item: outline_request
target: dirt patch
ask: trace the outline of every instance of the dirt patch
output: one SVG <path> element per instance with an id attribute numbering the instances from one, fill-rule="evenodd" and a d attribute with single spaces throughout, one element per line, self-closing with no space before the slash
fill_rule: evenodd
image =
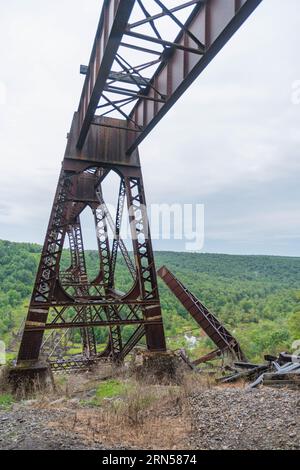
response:
<path id="1" fill-rule="evenodd" d="M 177 409 L 167 410 L 160 416 L 150 413 L 141 424 L 132 426 L 118 419 L 113 419 L 111 415 L 106 413 L 101 410 L 81 410 L 76 412 L 73 422 L 68 419 L 62 419 L 51 424 L 52 428 L 61 431 L 63 428 L 73 435 L 73 433 L 91 444 L 100 444 L 104 442 L 108 448 L 163 449 L 178 449 L 187 446 L 190 427 L 183 417 Z"/>

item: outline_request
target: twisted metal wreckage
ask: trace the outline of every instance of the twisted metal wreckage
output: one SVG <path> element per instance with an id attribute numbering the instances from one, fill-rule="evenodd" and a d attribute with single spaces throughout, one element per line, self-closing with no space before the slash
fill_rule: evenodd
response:
<path id="1" fill-rule="evenodd" d="M 262 0 L 195 0 L 191 1 L 129 0 L 105 0 L 88 66 L 80 66 L 85 79 L 78 109 L 73 118 L 42 253 L 19 351 L 17 365 L 35 365 L 39 360 L 41 351 L 47 348 L 54 368 L 82 368 L 100 358 L 122 361 L 144 335 L 149 352 L 165 352 L 166 346 L 153 252 L 146 212 L 146 203 L 138 147 L 150 132 L 207 66 L 256 8 Z M 218 321 L 165 267 L 159 273 L 178 298 L 215 343 L 218 349 L 199 362 L 229 351 L 239 360 L 245 359 L 237 341 Z M 92 281 L 88 281 L 80 218 L 81 213 L 87 206 L 92 210 L 98 243 L 99 275 Z M 75 328 L 81 332 L 83 354 L 81 359 L 55 360 L 55 350 L 64 337 Z M 117 215 L 114 221 L 103 198 L 103 182 L 112 171 L 119 176 Z M 115 274 L 118 252 L 122 255 L 132 280 L 132 288 L 126 293 L 119 292 L 116 285 Z M 127 205 L 132 238 L 133 258 L 129 253 L 120 235 L 123 211 Z M 94 330 L 99 327 L 109 328 L 109 341 L 104 352 L 98 352 Z M 61 256 L 66 238 L 69 240 L 71 263 L 66 271 L 61 270 Z M 125 342 L 122 333 L 124 325 L 131 325 L 133 332 L 130 338 Z M 109 238 L 110 230 L 114 237 L 111 245 Z"/>

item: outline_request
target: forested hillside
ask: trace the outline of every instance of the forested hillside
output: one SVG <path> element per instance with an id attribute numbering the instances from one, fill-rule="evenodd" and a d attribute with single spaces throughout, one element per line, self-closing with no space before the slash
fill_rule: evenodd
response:
<path id="1" fill-rule="evenodd" d="M 271 257 L 267 256 L 235 256 L 215 254 L 199 254 L 167 252 L 157 252 L 156 257 L 157 268 L 164 264 L 212 311 L 218 316 L 238 339 L 250 359 L 261 360 L 264 353 L 274 353 L 284 350 L 290 350 L 293 341 L 300 338 L 300 258 Z M 0 339 L 4 339 L 11 351 L 17 348 L 15 336 L 25 315 L 36 271 L 41 247 L 34 244 L 0 241 Z M 184 332 L 188 336 L 195 336 L 199 339 L 196 346 L 189 352 L 194 356 L 212 349 L 209 340 L 201 335 L 196 325 L 174 297 L 160 281 L 160 291 L 165 325 L 170 347 L 175 348 L 183 346 L 189 347 L 190 343 L 185 337 Z M 120 261 L 117 271 L 118 287 L 124 289 L 130 286 L 130 280 L 123 265 Z M 87 254 L 87 262 L 90 279 L 95 277 L 98 269 L 96 254 L 90 250 Z M 64 266 L 68 265 L 68 253 L 64 253 Z"/>

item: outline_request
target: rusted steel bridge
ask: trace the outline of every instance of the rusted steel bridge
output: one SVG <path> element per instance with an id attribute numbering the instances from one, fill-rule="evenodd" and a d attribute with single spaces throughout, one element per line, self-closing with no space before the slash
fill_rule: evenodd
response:
<path id="1" fill-rule="evenodd" d="M 121 361 L 144 335 L 148 351 L 166 351 L 166 346 L 152 245 L 146 211 L 146 203 L 138 147 L 156 125 L 208 65 L 251 14 L 262 0 L 194 0 L 190 1 L 146 0 L 104 0 L 103 6 L 88 66 L 80 66 L 85 79 L 78 109 L 73 118 L 42 253 L 19 351 L 18 364 L 38 363 L 42 348 L 60 331 L 61 335 L 73 329 L 80 329 L 84 361 L 92 361 L 96 358 L 109 358 Z M 87 206 L 92 210 L 98 243 L 99 263 L 99 275 L 92 281 L 88 280 L 80 217 Z M 119 176 L 117 213 L 114 221 L 103 198 L 103 182 L 112 171 Z M 119 292 L 115 280 L 116 263 L 118 254 L 122 256 L 132 279 L 132 288 L 126 293 Z M 133 256 L 128 252 L 120 234 L 123 211 L 126 206 L 128 210 L 132 241 Z M 109 340 L 105 350 L 98 353 L 94 330 L 99 327 L 109 328 Z M 71 260 L 69 268 L 63 272 L 61 265 L 62 249 L 67 238 L 69 242 Z M 126 342 L 121 332 L 126 324 L 132 326 L 132 335 Z M 109 230 L 113 233 L 111 244 Z"/>

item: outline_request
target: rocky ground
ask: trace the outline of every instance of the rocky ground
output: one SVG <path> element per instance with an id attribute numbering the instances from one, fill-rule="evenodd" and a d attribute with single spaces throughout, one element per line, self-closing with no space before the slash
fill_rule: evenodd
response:
<path id="1" fill-rule="evenodd" d="M 61 411 L 57 410 L 50 411 L 46 410 L 30 409 L 30 405 L 25 404 L 17 411 L 12 411 L 0 412 L 0 450 L 81 450 L 104 449 L 106 447 L 99 444 L 85 443 L 82 439 L 71 433 L 52 427 L 52 423 L 64 419 L 73 420 L 73 414 L 68 410 Z"/>
<path id="2" fill-rule="evenodd" d="M 242 388 L 218 388 L 204 391 L 200 394 L 196 393 L 190 397 L 190 403 L 192 426 L 190 441 L 191 448 L 198 449 L 230 449 L 239 450 L 300 449 L 300 392 L 290 390 L 262 387 L 254 390 L 246 390 Z"/>
<path id="3" fill-rule="evenodd" d="M 144 448 L 143 443 L 148 442 L 148 448 L 159 449 L 235 449 L 300 449 L 300 392 L 284 389 L 275 389 L 264 387 L 249 391 L 242 386 L 231 387 L 214 387 L 206 389 L 201 388 L 183 395 L 184 407 L 177 400 L 165 401 L 159 406 L 159 410 L 148 411 L 142 423 L 122 428 L 123 423 L 110 421 L 105 423 L 101 409 L 82 407 L 79 400 L 62 399 L 51 402 L 28 401 L 14 404 L 11 410 L 0 410 L 0 449 L 117 449 Z M 108 429 L 112 430 L 109 437 Z"/>

